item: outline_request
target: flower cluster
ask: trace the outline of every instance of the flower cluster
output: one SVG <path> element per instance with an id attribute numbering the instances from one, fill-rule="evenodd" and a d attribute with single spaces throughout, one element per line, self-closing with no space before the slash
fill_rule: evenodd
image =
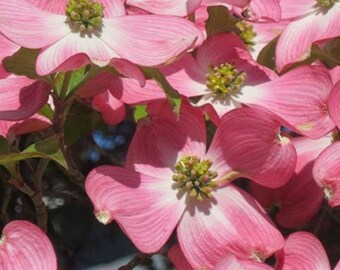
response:
<path id="1" fill-rule="evenodd" d="M 94 216 L 103 224 L 115 222 L 143 254 L 163 253 L 167 255 L 178 270 L 275 269 L 330 269 L 332 265 L 320 240 L 304 228 L 322 208 L 330 213 L 340 205 L 340 144 L 339 140 L 340 118 L 340 1 L 306 0 L 302 1 L 280 0 L 24 0 L 10 1 L 0 0 L 0 162 L 9 177 L 0 180 L 31 197 L 39 227 L 46 231 L 47 220 L 43 197 L 42 178 L 49 160 L 53 160 L 75 182 L 84 189 L 94 208 Z M 94 128 L 86 124 L 99 115 L 101 123 L 116 125 L 128 117 L 130 109 L 143 110 L 143 116 L 134 115 L 137 124 L 123 164 L 110 163 L 93 168 L 85 177 L 75 163 L 69 145 Z M 45 234 L 33 224 L 26 221 L 12 221 L 4 228 L 0 243 L 0 269 L 57 270 L 57 260 L 51 243 Z M 17 140 L 22 134 L 39 134 L 32 145 L 23 150 Z M 33 180 L 27 182 L 19 164 L 24 159 L 35 171 Z M 89 112 L 83 122 L 70 120 L 81 105 Z M 32 166 L 30 158 L 40 158 L 39 164 Z M 6 207 L 2 207 L 1 216 L 6 213 Z"/>

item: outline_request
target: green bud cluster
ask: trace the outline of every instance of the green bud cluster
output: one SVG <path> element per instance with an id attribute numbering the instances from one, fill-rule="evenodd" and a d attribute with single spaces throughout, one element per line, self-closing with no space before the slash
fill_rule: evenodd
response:
<path id="1" fill-rule="evenodd" d="M 236 33 L 249 47 L 255 45 L 254 39 L 256 35 L 255 31 L 254 33 L 253 25 L 249 24 L 244 21 L 240 21 L 235 24 L 236 28 Z"/>
<path id="2" fill-rule="evenodd" d="M 189 193 L 189 195 L 201 201 L 205 198 L 210 198 L 212 197 L 211 193 L 216 185 L 212 180 L 217 177 L 217 173 L 209 170 L 212 164 L 211 160 L 205 160 L 201 161 L 198 157 L 194 156 L 187 156 L 180 159 L 175 165 L 175 173 L 172 178 L 176 182 L 177 188 L 181 191 L 185 191 Z"/>
<path id="3" fill-rule="evenodd" d="M 321 6 L 326 8 L 330 8 L 336 1 L 337 0 L 316 0 L 317 3 Z"/>
<path id="4" fill-rule="evenodd" d="M 246 73 L 242 71 L 240 73 L 234 65 L 228 64 L 222 64 L 217 67 L 211 67 L 208 75 L 207 76 L 207 81 L 206 86 L 217 96 L 224 95 L 228 95 L 237 92 L 243 86 L 246 79 Z"/>
<path id="5" fill-rule="evenodd" d="M 104 16 L 104 6 L 100 3 L 89 0 L 69 0 L 68 4 L 66 8 L 66 14 L 72 24 L 73 25 L 77 26 L 80 32 L 92 32 L 95 28 L 99 28 L 102 24 L 102 20 Z"/>

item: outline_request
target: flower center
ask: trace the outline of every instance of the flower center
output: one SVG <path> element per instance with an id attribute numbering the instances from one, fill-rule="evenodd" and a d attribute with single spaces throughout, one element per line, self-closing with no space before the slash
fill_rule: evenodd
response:
<path id="1" fill-rule="evenodd" d="M 180 159 L 175 165 L 175 172 L 172 178 L 176 183 L 176 185 L 179 191 L 184 191 L 188 192 L 190 196 L 194 197 L 201 202 L 204 198 L 210 198 L 212 197 L 211 193 L 214 187 L 216 187 L 216 183 L 212 180 L 217 177 L 217 173 L 209 170 L 212 164 L 210 160 L 201 160 L 195 156 L 187 156 Z"/>
<path id="2" fill-rule="evenodd" d="M 322 7 L 327 8 L 331 8 L 336 1 L 337 0 L 316 0 L 317 3 Z"/>
<path id="3" fill-rule="evenodd" d="M 217 67 L 210 66 L 209 71 L 207 76 L 207 80 L 206 84 L 213 94 L 217 96 L 224 95 L 229 95 L 234 93 L 240 90 L 240 88 L 244 85 L 246 78 L 246 73 L 242 71 L 238 71 L 235 66 L 231 64 L 226 63 L 220 65 Z"/>
<path id="4" fill-rule="evenodd" d="M 254 33 L 253 25 L 249 24 L 244 21 L 240 21 L 235 24 L 236 28 L 236 33 L 245 43 L 249 47 L 255 45 L 254 39 L 256 35 L 255 31 Z"/>
<path id="5" fill-rule="evenodd" d="M 76 27 L 80 32 L 92 32 L 95 28 L 100 28 L 102 24 L 102 20 L 104 16 L 104 6 L 100 3 L 89 0 L 69 0 L 66 9 L 66 14 L 71 25 Z"/>

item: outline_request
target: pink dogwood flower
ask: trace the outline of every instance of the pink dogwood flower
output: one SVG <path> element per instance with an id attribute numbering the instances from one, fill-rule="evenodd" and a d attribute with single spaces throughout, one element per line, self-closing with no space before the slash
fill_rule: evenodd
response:
<path id="1" fill-rule="evenodd" d="M 258 109 L 244 108 L 231 112 L 224 117 L 222 125 L 218 130 L 208 151 L 206 153 L 206 131 L 202 114 L 197 109 L 191 108 L 186 104 L 182 105 L 178 121 L 166 103 L 149 103 L 149 119 L 140 122 L 128 152 L 126 167 L 102 166 L 91 171 L 86 180 L 86 191 L 94 205 L 96 218 L 105 224 L 114 219 L 140 250 L 147 253 L 157 252 L 166 242 L 176 227 L 178 239 L 183 252 L 194 269 L 201 267 L 212 269 L 219 259 L 229 252 L 241 258 L 264 259 L 283 246 L 282 237 L 265 213 L 247 193 L 229 183 L 235 178 L 246 176 L 267 186 L 278 186 L 284 184 L 291 176 L 296 160 L 295 148 L 287 139 L 278 137 L 279 122 L 269 113 Z"/>
<path id="2" fill-rule="evenodd" d="M 99 66 L 108 65 L 112 59 L 125 59 L 139 65 L 150 66 L 159 65 L 171 60 L 183 52 L 202 42 L 202 33 L 193 23 L 181 18 L 157 15 L 125 15 L 125 10 L 122 2 L 115 0 L 102 0 L 98 1 L 84 0 L 74 0 L 64 1 L 59 5 L 52 6 L 48 1 L 38 1 L 35 5 L 24 0 L 10 1 L 0 0 L 0 31 L 11 40 L 23 47 L 41 50 L 36 63 L 37 74 L 43 75 L 62 70 L 73 70 L 91 62 Z M 65 15 L 58 14 L 63 3 Z M 51 8 L 54 12 L 46 11 Z M 53 0 L 54 3 L 60 0 Z"/>
<path id="3" fill-rule="evenodd" d="M 281 6 L 284 18 L 295 18 L 285 29 L 282 33 L 278 41 L 276 48 L 276 66 L 279 71 L 283 70 L 286 66 L 298 61 L 302 61 L 310 55 L 311 46 L 313 43 L 329 39 L 334 38 L 340 35 L 340 2 L 336 0 L 305 0 L 301 1 L 289 0 L 281 0 Z"/>
<path id="4" fill-rule="evenodd" d="M 12 221 L 5 226 L 0 241 L 0 269 L 13 270 L 57 270 L 57 259 L 52 245 L 47 236 L 35 225 L 26 221 Z"/>

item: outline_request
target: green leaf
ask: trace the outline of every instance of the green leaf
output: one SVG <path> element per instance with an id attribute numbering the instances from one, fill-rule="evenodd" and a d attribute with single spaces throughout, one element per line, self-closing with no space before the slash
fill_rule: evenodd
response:
<path id="1" fill-rule="evenodd" d="M 206 23 L 206 31 L 208 36 L 210 36 L 217 33 L 221 33 L 232 32 L 236 30 L 235 28 L 235 24 L 240 20 L 235 17 L 236 16 L 231 15 L 229 11 L 226 7 L 222 6 L 217 6 L 213 7 L 208 7 L 208 11 L 209 17 Z"/>
<path id="2" fill-rule="evenodd" d="M 53 115 L 54 113 L 49 104 L 45 104 L 39 111 L 38 113 L 41 115 L 45 116 L 46 117 L 51 121 L 53 121 Z"/>
<path id="3" fill-rule="evenodd" d="M 267 67 L 273 70 L 276 68 L 275 61 L 275 50 L 278 38 L 276 38 L 267 44 L 261 51 L 258 56 L 257 61 L 259 64 Z"/>
<path id="4" fill-rule="evenodd" d="M 6 164 L 19 161 L 26 159 L 33 158 L 43 158 L 50 159 L 55 161 L 67 169 L 67 164 L 59 147 L 59 143 L 58 139 L 54 136 L 42 141 L 40 141 L 27 147 L 25 150 L 19 153 L 14 153 L 0 154 L 0 164 L 6 166 Z"/>
<path id="5" fill-rule="evenodd" d="M 147 75 L 156 81 L 157 83 L 162 89 L 166 95 L 167 98 L 169 102 L 173 108 L 174 113 L 178 116 L 182 100 L 180 95 L 177 90 L 172 87 L 165 77 L 158 69 L 154 68 L 148 68 L 144 67 L 143 70 L 146 74 Z"/>
<path id="6" fill-rule="evenodd" d="M 85 66 L 73 72 L 72 73 L 71 78 L 69 84 L 68 83 L 68 88 L 66 93 L 69 94 L 72 90 L 74 88 L 84 79 L 87 69 L 87 67 Z M 65 72 L 58 72 L 54 78 L 54 83 L 56 87 L 58 93 L 59 95 L 65 78 Z"/>
<path id="7" fill-rule="evenodd" d="M 316 45 L 312 45 L 311 56 L 317 58 L 330 68 L 340 65 L 340 42 L 335 41 L 335 43 L 331 42 L 326 45 L 324 49 L 322 49 Z"/>
<path id="8" fill-rule="evenodd" d="M 0 156 L 3 155 L 9 154 L 11 152 L 11 148 L 6 139 L 2 136 L 0 136 Z M 7 162 L 1 163 L 0 161 L 0 164 L 4 166 L 12 176 L 15 176 L 16 172 L 16 163 L 14 162 Z"/>
<path id="9" fill-rule="evenodd" d="M 36 73 L 35 66 L 36 60 L 38 56 L 40 50 L 34 49 L 20 48 L 18 51 L 11 56 L 4 59 L 2 64 L 7 72 L 13 73 L 17 75 L 23 75 L 28 77 L 32 79 L 44 79 Z"/>
<path id="10" fill-rule="evenodd" d="M 102 124 L 100 113 L 85 105 L 80 103 L 75 103 L 71 108 L 67 115 L 67 118 L 64 124 L 64 131 L 65 141 L 67 145 L 71 145 L 75 143 L 79 139 L 85 135 L 89 133 L 98 127 L 101 122 Z"/>
<path id="11" fill-rule="evenodd" d="M 138 105 L 134 107 L 134 111 L 133 115 L 135 122 L 138 122 L 138 120 L 142 119 L 148 116 L 148 114 L 146 110 L 147 105 Z"/>

